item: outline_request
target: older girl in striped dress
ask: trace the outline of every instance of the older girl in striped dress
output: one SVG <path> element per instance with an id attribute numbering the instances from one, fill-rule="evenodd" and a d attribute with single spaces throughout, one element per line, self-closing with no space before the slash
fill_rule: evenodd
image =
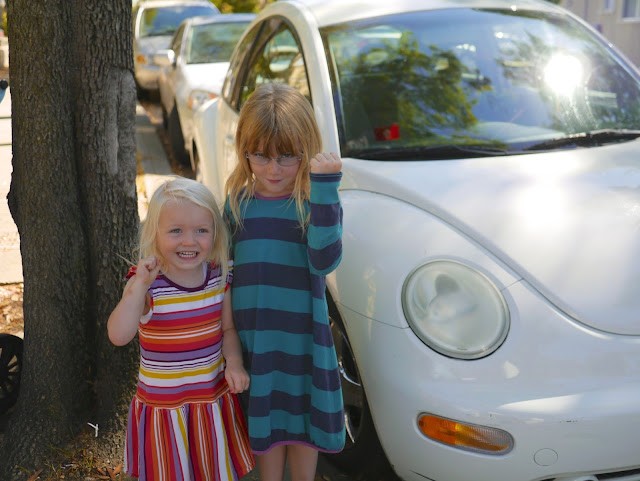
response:
<path id="1" fill-rule="evenodd" d="M 259 86 L 243 106 L 239 117 L 236 138 L 237 165 L 227 183 L 227 200 L 225 214 L 231 227 L 234 262 L 233 311 L 251 379 L 247 400 L 248 424 L 251 446 L 256 455 L 261 481 L 282 481 L 286 463 L 289 467 L 292 481 L 313 481 L 319 452 L 336 452 L 342 450 L 345 440 L 343 405 L 336 354 L 330 329 L 325 292 L 325 275 L 334 270 L 342 257 L 342 210 L 338 194 L 342 162 L 337 154 L 321 152 L 322 142 L 311 104 L 301 93 L 285 84 L 264 84 Z"/>
<path id="2" fill-rule="evenodd" d="M 108 320 L 108 335 L 114 345 L 125 345 L 139 333 L 140 365 L 137 392 L 130 406 L 125 451 L 125 471 L 131 476 L 147 481 L 239 480 L 253 468 L 254 463 L 237 395 L 249 387 L 249 377 L 243 366 L 240 342 L 232 320 L 230 292 L 231 272 L 228 256 L 228 235 L 213 196 L 207 188 L 190 179 L 176 178 L 160 186 L 152 196 L 140 238 L 140 261 L 129 273 L 123 296 Z"/>

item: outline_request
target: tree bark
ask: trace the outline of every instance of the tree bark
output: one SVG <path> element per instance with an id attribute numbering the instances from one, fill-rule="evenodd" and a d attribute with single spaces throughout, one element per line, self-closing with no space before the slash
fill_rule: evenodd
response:
<path id="1" fill-rule="evenodd" d="M 20 397 L 8 425 L 0 463 L 0 480 L 22 479 L 24 470 L 40 466 L 51 448 L 65 443 L 90 421 L 104 429 L 121 429 L 137 367 L 137 349 L 134 342 L 128 348 L 113 348 L 106 337 L 106 319 L 120 297 L 126 264 L 119 256 L 131 259 L 138 223 L 135 177 L 135 87 L 132 70 L 131 0 L 12 0 L 7 4 L 11 57 L 11 82 L 13 149 L 13 171 L 9 196 L 10 211 L 19 231 L 24 280 L 24 360 Z"/>

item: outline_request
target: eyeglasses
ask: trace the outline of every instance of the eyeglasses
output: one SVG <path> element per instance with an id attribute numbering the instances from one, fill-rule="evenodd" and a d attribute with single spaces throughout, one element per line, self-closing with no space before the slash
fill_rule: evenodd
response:
<path id="1" fill-rule="evenodd" d="M 276 161 L 279 166 L 286 167 L 295 165 L 301 160 L 301 156 L 297 155 L 287 154 L 283 154 L 276 157 L 269 157 L 261 153 L 250 153 L 246 152 L 245 157 L 252 163 L 257 165 L 266 166 L 272 159 Z"/>

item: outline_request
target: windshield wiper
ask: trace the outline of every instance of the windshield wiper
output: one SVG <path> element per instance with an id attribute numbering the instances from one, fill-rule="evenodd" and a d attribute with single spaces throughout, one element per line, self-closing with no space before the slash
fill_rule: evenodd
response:
<path id="1" fill-rule="evenodd" d="M 640 137 L 640 130 L 614 129 L 603 129 L 594 131 L 578 133 L 537 143 L 522 149 L 526 151 L 548 150 L 570 146 L 578 147 L 579 146 L 598 146 L 610 143 L 632 140 Z"/>
<path id="2" fill-rule="evenodd" d="M 443 160 L 474 157 L 487 157 L 508 155 L 510 152 L 504 149 L 496 147 L 483 145 L 443 145 L 439 146 L 430 146 L 381 148 L 375 149 L 353 149 L 347 150 L 343 155 L 361 159 L 378 160 Z"/>

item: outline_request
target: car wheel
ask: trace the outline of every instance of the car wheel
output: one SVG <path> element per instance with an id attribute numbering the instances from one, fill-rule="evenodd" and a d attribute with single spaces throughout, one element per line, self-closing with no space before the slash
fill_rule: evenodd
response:
<path id="1" fill-rule="evenodd" d="M 0 414 L 5 413 L 8 409 L 14 405 L 18 397 L 22 366 L 23 340 L 19 337 L 7 334 L 0 334 Z"/>
<path id="2" fill-rule="evenodd" d="M 343 394 L 345 416 L 346 440 L 344 449 L 339 453 L 326 456 L 329 461 L 344 471 L 360 479 L 398 480 L 385 455 L 376 432 L 366 395 L 359 373 L 357 364 L 345 328 L 333 303 L 329 300 L 330 325 L 337 356 Z"/>
<path id="3" fill-rule="evenodd" d="M 175 104 L 169 115 L 167 124 L 169 139 L 172 151 L 175 158 L 181 165 L 190 165 L 190 161 L 189 156 L 184 147 L 184 141 L 179 116 Z"/>

